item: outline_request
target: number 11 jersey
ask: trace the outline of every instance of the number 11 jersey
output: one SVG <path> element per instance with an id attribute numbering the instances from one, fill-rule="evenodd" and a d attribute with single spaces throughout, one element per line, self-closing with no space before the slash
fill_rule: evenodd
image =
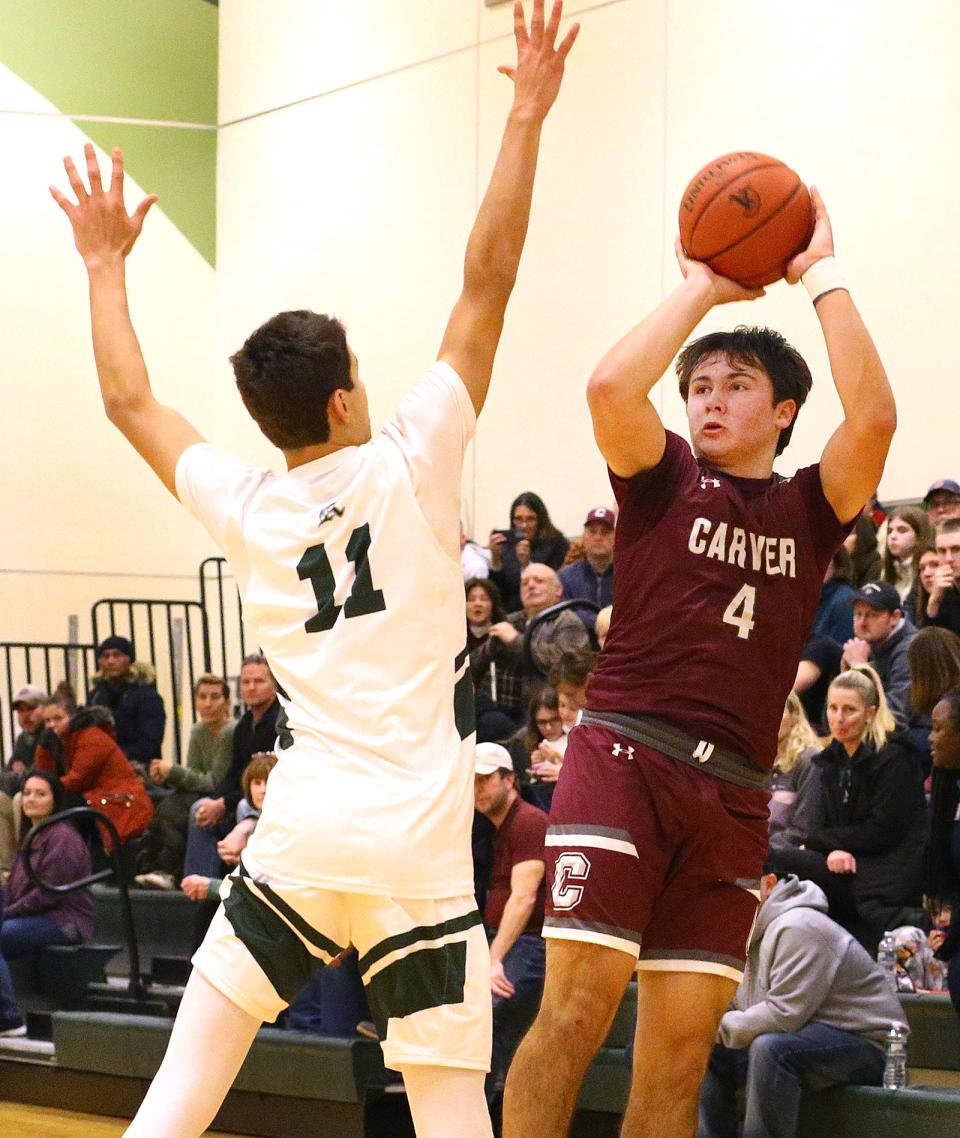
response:
<path id="1" fill-rule="evenodd" d="M 177 465 L 176 484 L 181 502 L 202 522 L 227 558 L 239 586 L 248 641 L 260 646 L 278 682 L 282 707 L 277 766 L 271 775 L 263 815 L 248 849 L 251 861 L 267 877 L 333 890 L 403 897 L 439 897 L 469 894 L 473 887 L 469 832 L 473 806 L 473 703 L 466 655 L 463 579 L 458 555 L 462 458 L 475 426 L 475 413 L 463 383 L 449 365 L 437 363 L 373 440 L 362 446 L 344 448 L 282 474 L 252 468 L 205 443 L 187 449 Z"/>
<path id="2" fill-rule="evenodd" d="M 816 611 L 824 575 L 833 555 L 854 523 L 841 524 L 823 493 L 818 465 L 802 468 L 791 478 L 750 479 L 730 476 L 701 464 L 680 436 L 667 431 L 665 452 L 658 466 L 628 479 L 609 474 L 620 507 L 616 534 L 613 614 L 609 634 L 587 692 L 590 709 L 649 715 L 744 756 L 765 771 L 773 765 L 785 699 L 793 685 L 800 656 Z"/>

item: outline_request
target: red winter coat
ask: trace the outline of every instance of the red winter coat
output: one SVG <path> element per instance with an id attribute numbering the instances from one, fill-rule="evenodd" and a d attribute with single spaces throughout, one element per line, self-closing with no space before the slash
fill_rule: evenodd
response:
<path id="1" fill-rule="evenodd" d="M 144 832 L 153 816 L 153 805 L 142 783 L 113 736 L 98 726 L 86 726 L 74 729 L 71 722 L 71 728 L 63 739 L 66 773 L 60 778 L 64 788 L 82 795 L 88 805 L 106 814 L 117 828 L 121 843 Z M 42 745 L 38 745 L 35 757 L 36 768 L 57 774 L 57 764 L 53 755 Z M 103 830 L 104 844 L 109 853 L 112 844 L 109 835 Z"/>

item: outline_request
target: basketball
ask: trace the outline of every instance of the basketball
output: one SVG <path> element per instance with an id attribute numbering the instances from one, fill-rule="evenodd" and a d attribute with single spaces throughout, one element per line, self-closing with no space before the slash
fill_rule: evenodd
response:
<path id="1" fill-rule="evenodd" d="M 808 245 L 814 228 L 814 209 L 808 189 L 793 169 L 773 157 L 753 152 L 735 152 L 721 156 L 703 167 L 688 184 L 682 197 L 679 212 L 679 229 L 683 247 L 688 257 L 705 263 L 716 273 L 751 288 L 763 287 L 782 278 L 789 260 Z"/>

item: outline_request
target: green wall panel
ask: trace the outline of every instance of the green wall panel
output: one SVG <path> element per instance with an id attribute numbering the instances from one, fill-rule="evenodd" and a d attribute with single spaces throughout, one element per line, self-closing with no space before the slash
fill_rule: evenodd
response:
<path id="1" fill-rule="evenodd" d="M 79 122 L 79 125 L 92 141 L 108 153 L 117 145 L 123 150 L 126 168 L 146 193 L 156 193 L 161 197 L 154 209 L 161 209 L 211 265 L 215 264 L 216 206 L 216 133 L 212 131 L 131 124 Z M 136 204 L 128 194 L 128 209 Z"/>

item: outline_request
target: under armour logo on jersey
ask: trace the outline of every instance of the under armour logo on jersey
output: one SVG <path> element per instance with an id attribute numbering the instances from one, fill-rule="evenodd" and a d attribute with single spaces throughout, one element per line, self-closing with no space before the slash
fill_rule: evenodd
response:
<path id="1" fill-rule="evenodd" d="M 318 526 L 320 526 L 336 517 L 341 517 L 345 514 L 345 509 L 337 503 L 333 503 L 322 510 L 318 521 Z"/>
<path id="2" fill-rule="evenodd" d="M 721 484 L 720 480 L 716 478 L 712 478 L 702 475 L 700 481 L 700 488 L 704 490 L 707 489 L 708 485 L 712 485 L 715 488 L 719 488 Z"/>
<path id="3" fill-rule="evenodd" d="M 635 749 L 630 745 L 625 746 L 619 743 L 614 744 L 611 750 L 611 754 L 615 757 L 619 757 L 621 754 L 625 754 L 628 760 L 632 759 Z"/>
<path id="4" fill-rule="evenodd" d="M 715 745 L 711 743 L 701 740 L 693 752 L 693 757 L 697 759 L 700 763 L 704 763 L 710 759 L 715 749 Z"/>

